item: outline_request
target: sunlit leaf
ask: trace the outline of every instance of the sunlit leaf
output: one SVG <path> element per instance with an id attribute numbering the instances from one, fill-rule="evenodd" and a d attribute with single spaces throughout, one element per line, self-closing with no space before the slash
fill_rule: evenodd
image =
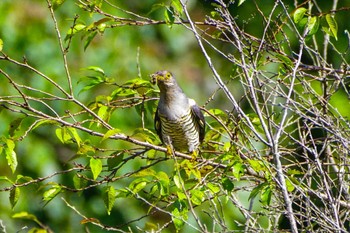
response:
<path id="1" fill-rule="evenodd" d="M 16 218 L 23 219 L 31 220 L 38 223 L 39 222 L 36 216 L 32 214 L 30 214 L 27 212 L 23 211 L 23 212 L 16 213 L 12 215 L 12 218 Z"/>
<path id="2" fill-rule="evenodd" d="M 191 197 L 191 202 L 195 205 L 201 205 L 205 198 L 205 196 L 204 192 L 197 189 L 194 189 L 190 191 Z"/>
<path id="3" fill-rule="evenodd" d="M 60 193 L 62 189 L 62 187 L 56 184 L 54 185 L 48 190 L 44 192 L 43 196 L 43 200 L 48 202 L 50 201 Z"/>
<path id="4" fill-rule="evenodd" d="M 14 141 L 10 139 L 5 139 L 5 143 L 6 145 L 4 149 L 5 149 L 6 159 L 10 168 L 12 169 L 10 170 L 14 173 L 18 165 L 16 152 L 14 151 L 15 145 Z"/>
<path id="5" fill-rule="evenodd" d="M 307 26 L 309 31 L 308 35 L 313 35 L 318 31 L 319 27 L 319 17 L 315 16 L 310 18 L 308 23 Z"/>
<path id="6" fill-rule="evenodd" d="M 304 16 L 307 11 L 307 9 L 302 7 L 297 9 L 296 9 L 293 15 L 293 19 L 296 24 L 297 24 L 302 20 Z"/>
<path id="7" fill-rule="evenodd" d="M 51 2 L 53 9 L 54 10 L 58 9 L 66 0 L 52 0 Z"/>
<path id="8" fill-rule="evenodd" d="M 327 23 L 329 27 L 329 31 L 331 36 L 333 36 L 337 41 L 337 38 L 338 26 L 336 21 L 334 17 L 335 16 L 333 16 L 329 14 L 327 14 L 325 18 L 326 18 Z"/>
<path id="9" fill-rule="evenodd" d="M 103 141 L 107 139 L 112 136 L 121 132 L 121 130 L 117 128 L 113 128 L 115 129 L 108 130 L 103 137 L 101 141 Z"/>
<path id="10" fill-rule="evenodd" d="M 239 0 L 238 2 L 238 6 L 242 5 L 246 0 Z"/>
<path id="11" fill-rule="evenodd" d="M 31 130 L 33 130 L 43 125 L 56 125 L 60 124 L 58 122 L 53 120 L 49 120 L 45 119 L 46 120 L 41 120 L 36 123 L 32 128 Z"/>
<path id="12" fill-rule="evenodd" d="M 101 172 L 102 170 L 102 161 L 100 159 L 96 159 L 92 157 L 90 160 L 90 166 L 93 176 L 93 178 L 95 181 Z"/>
<path id="13" fill-rule="evenodd" d="M 71 143 L 72 136 L 69 133 L 66 127 L 60 127 L 62 128 L 57 128 L 55 132 L 57 137 L 61 142 L 65 144 L 67 143 Z"/>
<path id="14" fill-rule="evenodd" d="M 167 7 L 164 13 L 165 22 L 167 23 L 170 28 L 173 24 L 175 20 L 175 18 L 173 14 L 174 10 L 172 6 L 171 5 L 168 9 Z"/>
<path id="15" fill-rule="evenodd" d="M 2 51 L 3 47 L 3 41 L 4 40 L 0 39 L 0 53 Z"/>
<path id="16" fill-rule="evenodd" d="M 129 185 L 130 190 L 134 193 L 138 193 L 140 191 L 144 188 L 145 188 L 148 182 L 148 180 L 144 178 L 139 178 L 135 180 Z"/>
<path id="17" fill-rule="evenodd" d="M 106 190 L 105 191 L 103 199 L 106 206 L 107 212 L 109 216 L 114 205 L 116 197 L 116 192 L 113 186 L 108 186 Z"/>

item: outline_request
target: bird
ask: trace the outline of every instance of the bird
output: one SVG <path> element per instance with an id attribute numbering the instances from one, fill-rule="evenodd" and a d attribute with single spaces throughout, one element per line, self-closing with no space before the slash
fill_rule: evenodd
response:
<path id="1" fill-rule="evenodd" d="M 188 98 L 179 85 L 171 72 L 164 70 L 160 70 L 151 75 L 151 83 L 158 85 L 160 92 L 160 96 L 154 119 L 155 129 L 162 143 L 166 145 L 169 153 L 174 149 L 176 151 L 185 152 L 185 153 L 189 152 L 196 156 L 199 150 L 199 146 L 203 141 L 205 133 L 205 120 L 200 108 L 193 99 Z"/>

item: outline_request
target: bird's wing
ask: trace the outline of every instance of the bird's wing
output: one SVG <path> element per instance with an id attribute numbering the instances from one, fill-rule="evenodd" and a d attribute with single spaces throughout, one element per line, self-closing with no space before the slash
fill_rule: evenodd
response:
<path id="1" fill-rule="evenodd" d="M 159 111 L 158 106 L 157 109 L 155 113 L 154 122 L 155 129 L 157 134 L 158 134 L 159 137 L 162 142 L 163 143 L 164 143 L 163 140 L 161 126 L 161 122 L 158 111 Z"/>
<path id="2" fill-rule="evenodd" d="M 204 116 L 199 107 L 193 100 L 193 102 L 191 101 L 194 104 L 191 104 L 191 112 L 193 116 L 193 118 L 198 125 L 199 127 L 199 136 L 200 142 L 202 142 L 204 138 L 205 134 L 205 121 Z"/>

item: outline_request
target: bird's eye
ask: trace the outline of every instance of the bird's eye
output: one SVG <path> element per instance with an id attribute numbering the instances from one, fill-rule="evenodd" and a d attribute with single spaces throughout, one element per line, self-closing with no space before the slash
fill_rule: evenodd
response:
<path id="1" fill-rule="evenodd" d="M 172 77 L 171 76 L 170 73 L 167 73 L 166 76 L 168 78 Z"/>

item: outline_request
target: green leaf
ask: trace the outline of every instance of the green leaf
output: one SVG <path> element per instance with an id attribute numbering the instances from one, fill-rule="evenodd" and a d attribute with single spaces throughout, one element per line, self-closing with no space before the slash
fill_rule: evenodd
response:
<path id="1" fill-rule="evenodd" d="M 156 174 L 156 178 L 157 178 L 160 184 L 160 195 L 163 196 L 167 195 L 169 192 L 169 188 L 170 180 L 168 176 L 165 172 L 164 172 L 161 171 Z"/>
<path id="2" fill-rule="evenodd" d="M 207 183 L 207 186 L 209 190 L 210 190 L 212 194 L 216 194 L 220 192 L 220 187 L 217 185 L 211 183 Z"/>
<path id="3" fill-rule="evenodd" d="M 183 13 L 183 11 L 182 6 L 180 0 L 172 0 L 171 3 L 174 8 L 180 17 Z"/>
<path id="4" fill-rule="evenodd" d="M 201 205 L 204 200 L 205 200 L 205 196 L 204 192 L 201 191 L 196 189 L 194 189 L 190 191 L 191 197 L 191 202 L 195 205 Z"/>
<path id="5" fill-rule="evenodd" d="M 292 181 L 288 179 L 286 179 L 286 186 L 288 191 L 290 192 L 294 191 L 295 188 Z"/>
<path id="6" fill-rule="evenodd" d="M 110 215 L 110 213 L 114 205 L 116 197 L 116 192 L 113 186 L 108 186 L 106 190 L 103 198 L 105 203 L 108 215 Z"/>
<path id="7" fill-rule="evenodd" d="M 245 170 L 246 166 L 242 163 L 239 161 L 235 161 L 233 164 L 231 170 L 232 168 L 232 173 L 237 180 L 240 180 L 241 176 L 244 175 Z"/>
<path id="8" fill-rule="evenodd" d="M 31 220 L 37 223 L 40 223 L 35 215 L 30 214 L 27 212 L 23 212 L 25 211 L 17 213 L 16 213 L 12 215 L 12 218 L 16 218 L 23 219 Z"/>
<path id="9" fill-rule="evenodd" d="M 52 0 L 51 4 L 52 3 L 53 10 L 55 10 L 59 8 L 65 1 L 66 0 Z"/>
<path id="10" fill-rule="evenodd" d="M 88 46 L 89 46 L 91 42 L 95 37 L 97 35 L 97 31 L 92 31 L 94 32 L 89 32 L 87 37 L 84 43 L 84 50 L 85 52 Z"/>
<path id="11" fill-rule="evenodd" d="M 175 184 L 177 188 L 181 190 L 182 189 L 183 181 L 181 177 L 177 175 L 174 175 L 173 179 Z"/>
<path id="12" fill-rule="evenodd" d="M 43 196 L 43 200 L 48 202 L 50 201 L 60 193 L 62 189 L 58 184 L 54 184 L 50 189 L 44 192 Z"/>
<path id="13" fill-rule="evenodd" d="M 63 144 L 70 143 L 72 138 L 67 129 L 67 127 L 60 127 L 62 128 L 57 128 L 55 132 L 57 137 Z"/>
<path id="14" fill-rule="evenodd" d="M 2 51 L 3 47 L 3 41 L 4 40 L 0 39 L 0 53 Z"/>
<path id="15" fill-rule="evenodd" d="M 184 207 L 181 211 L 177 208 L 175 208 L 172 212 L 172 220 L 177 230 L 181 230 L 185 223 L 185 222 L 188 218 L 188 210 L 185 208 Z"/>
<path id="16" fill-rule="evenodd" d="M 148 182 L 148 180 L 144 178 L 139 178 L 137 179 L 136 179 L 132 182 L 131 183 L 129 186 L 130 190 L 134 193 L 138 193 L 140 191 L 145 187 L 146 187 L 146 186 Z"/>
<path id="17" fill-rule="evenodd" d="M 296 24 L 297 24 L 302 20 L 304 16 L 307 11 L 307 9 L 305 8 L 299 8 L 297 9 L 296 9 L 293 15 L 293 19 Z"/>
<path id="18" fill-rule="evenodd" d="M 246 0 L 239 0 L 238 5 L 239 6 L 243 4 Z"/>
<path id="19" fill-rule="evenodd" d="M 39 127 L 39 126 L 46 125 L 58 125 L 58 122 L 53 120 L 49 120 L 45 119 L 46 120 L 41 120 L 36 123 L 32 128 L 31 130 L 33 130 Z"/>
<path id="20" fill-rule="evenodd" d="M 93 178 L 95 181 L 101 172 L 102 170 L 102 161 L 100 159 L 96 159 L 92 157 L 90 160 L 90 166 L 93 176 Z"/>
<path id="21" fill-rule="evenodd" d="M 105 76 L 105 73 L 103 69 L 99 67 L 95 66 L 90 66 L 82 69 L 84 70 L 88 70 L 93 71 L 103 76 Z"/>
<path id="22" fill-rule="evenodd" d="M 106 121 L 108 121 L 109 117 L 109 110 L 108 112 L 109 108 L 107 106 L 103 105 L 102 104 L 99 108 L 97 115 L 102 119 Z"/>
<path id="23" fill-rule="evenodd" d="M 309 19 L 309 23 L 308 21 L 307 27 L 309 31 L 308 35 L 310 36 L 315 34 L 318 30 L 319 28 L 319 17 L 315 16 Z"/>
<path id="24" fill-rule="evenodd" d="M 272 193 L 271 187 L 270 185 L 266 185 L 262 188 L 260 196 L 262 204 L 267 205 L 269 205 L 271 201 Z"/>
<path id="25" fill-rule="evenodd" d="M 290 58 L 281 54 L 275 54 L 275 57 L 278 59 L 288 67 L 293 67 L 293 63 L 290 59 Z"/>
<path id="26" fill-rule="evenodd" d="M 15 145 L 14 141 L 10 139 L 5 139 L 5 144 L 6 144 L 4 149 L 5 149 L 6 158 L 9 166 L 10 166 L 12 173 L 14 173 L 18 164 L 17 160 L 17 156 L 15 150 L 14 152 Z"/>
<path id="27" fill-rule="evenodd" d="M 113 128 L 115 129 L 108 130 L 103 137 L 101 141 L 101 142 L 107 139 L 112 136 L 121 132 L 121 130 L 117 128 Z"/>
<path id="28" fill-rule="evenodd" d="M 168 9 L 167 7 L 164 13 L 165 21 L 168 25 L 169 27 L 173 27 L 172 26 L 175 20 L 174 14 L 173 16 L 174 9 L 171 5 Z"/>
<path id="29" fill-rule="evenodd" d="M 11 189 L 9 198 L 10 200 L 11 205 L 12 209 L 13 209 L 18 201 L 20 195 L 20 191 L 19 187 L 14 187 L 16 188 Z"/>
<path id="30" fill-rule="evenodd" d="M 9 133 L 12 138 L 14 136 L 16 131 L 20 130 L 22 122 L 25 119 L 22 117 L 20 118 L 18 118 L 14 120 L 10 123 L 10 126 Z"/>
<path id="31" fill-rule="evenodd" d="M 111 170 L 116 167 L 122 162 L 124 157 L 124 153 L 115 153 L 110 156 L 111 157 L 113 158 L 108 158 L 107 161 L 108 169 Z"/>
<path id="32" fill-rule="evenodd" d="M 146 128 L 138 128 L 136 129 L 135 129 L 132 135 L 132 137 L 144 140 L 145 141 L 150 143 L 155 144 L 155 142 L 158 142 L 158 136 L 150 130 Z"/>
<path id="33" fill-rule="evenodd" d="M 226 191 L 231 192 L 233 190 L 234 186 L 234 185 L 231 180 L 227 177 L 223 177 L 222 179 L 222 183 L 223 187 Z"/>
<path id="34" fill-rule="evenodd" d="M 330 35 L 334 37 L 337 41 L 337 36 L 338 26 L 336 21 L 334 17 L 335 16 L 333 16 L 329 14 L 328 13 L 325 17 L 328 25 L 329 27 L 329 32 L 331 33 Z"/>
<path id="35" fill-rule="evenodd" d="M 76 174 L 75 174 L 73 178 L 73 182 L 75 189 L 80 189 L 86 187 L 87 183 L 87 180 L 81 177 Z"/>
<path id="36" fill-rule="evenodd" d="M 76 143 L 77 143 L 78 147 L 80 147 L 81 141 L 82 141 L 80 137 L 75 128 L 71 127 L 67 127 L 67 129 Z"/>

